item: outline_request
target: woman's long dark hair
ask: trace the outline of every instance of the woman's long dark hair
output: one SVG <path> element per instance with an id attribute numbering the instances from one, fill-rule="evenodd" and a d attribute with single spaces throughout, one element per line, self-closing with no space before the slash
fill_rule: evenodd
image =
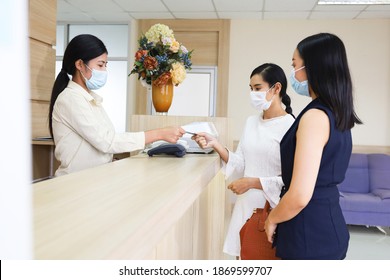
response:
<path id="1" fill-rule="evenodd" d="M 80 59 L 87 64 L 90 60 L 95 58 L 105 53 L 108 53 L 106 48 L 103 42 L 98 38 L 92 35 L 88 34 L 83 34 L 75 37 L 70 41 L 65 51 L 63 59 L 62 66 L 61 70 L 56 79 L 52 91 L 51 98 L 49 110 L 49 127 L 51 136 L 53 137 L 52 121 L 52 117 L 54 105 L 59 95 L 67 86 L 70 79 L 68 75 L 74 76 L 76 69 L 75 62 Z"/>
<path id="2" fill-rule="evenodd" d="M 297 49 L 304 63 L 309 85 L 319 99 L 331 109 L 335 113 L 336 124 L 337 128 L 342 131 L 352 128 L 355 124 L 362 124 L 362 122 L 355 113 L 353 102 L 353 88 L 347 58 L 345 47 L 342 41 L 335 35 L 327 33 L 321 33 L 307 37 L 298 44 Z"/>
<path id="3" fill-rule="evenodd" d="M 285 111 L 293 116 L 291 105 L 291 100 L 286 91 L 287 87 L 287 79 L 283 70 L 280 66 L 272 63 L 266 63 L 259 66 L 252 71 L 250 78 L 251 78 L 255 75 L 260 75 L 264 81 L 268 83 L 270 87 L 279 82 L 281 85 L 280 97 L 282 102 L 285 106 Z"/>

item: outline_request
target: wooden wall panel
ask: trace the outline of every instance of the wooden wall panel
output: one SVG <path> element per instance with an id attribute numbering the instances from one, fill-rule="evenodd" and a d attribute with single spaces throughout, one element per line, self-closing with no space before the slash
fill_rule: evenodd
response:
<path id="1" fill-rule="evenodd" d="M 188 46 L 188 50 L 194 50 L 194 54 L 191 60 L 192 60 L 193 65 L 198 65 L 213 66 L 218 65 L 218 44 L 219 36 L 218 32 L 214 31 L 198 31 L 200 32 L 195 31 L 193 32 L 175 32 L 175 38 L 186 47 Z"/>
<path id="2" fill-rule="evenodd" d="M 50 45 L 55 45 L 56 41 L 56 18 L 57 0 L 29 0 L 29 37 L 46 43 Z"/>
<path id="3" fill-rule="evenodd" d="M 30 54 L 30 69 L 31 115 L 31 130 L 32 138 L 41 137 L 47 137 L 50 135 L 48 127 L 48 119 L 49 103 L 51 92 L 55 77 L 55 51 L 53 47 L 56 43 L 56 20 L 57 0 L 29 0 L 29 32 Z M 54 146 L 43 146 L 39 145 L 32 145 L 32 153 L 33 179 L 39 179 L 50 174 L 51 170 L 50 165 L 52 161 L 53 150 Z"/>
<path id="4" fill-rule="evenodd" d="M 36 100 L 43 100 L 50 101 L 52 87 L 55 79 L 55 50 L 49 45 L 43 43 L 34 39 L 30 39 L 30 65 L 31 73 L 30 71 L 31 93 L 31 99 Z"/>
<path id="5" fill-rule="evenodd" d="M 45 101 L 36 101 L 32 100 L 31 102 L 32 126 L 32 138 L 41 137 L 46 137 L 50 135 L 48 125 L 48 123 L 49 102 Z"/>
<path id="6" fill-rule="evenodd" d="M 216 111 L 216 116 L 223 117 L 227 117 L 228 107 L 228 89 L 229 71 L 230 63 L 229 65 L 230 47 L 230 21 L 225 20 L 220 21 L 219 28 L 218 58 L 218 75 L 217 88 Z"/>

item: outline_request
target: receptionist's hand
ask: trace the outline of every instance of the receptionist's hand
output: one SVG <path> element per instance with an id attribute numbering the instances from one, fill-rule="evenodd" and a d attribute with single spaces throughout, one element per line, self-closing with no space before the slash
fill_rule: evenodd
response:
<path id="1" fill-rule="evenodd" d="M 177 126 L 174 126 L 170 127 L 162 128 L 160 132 L 161 132 L 162 138 L 164 140 L 171 143 L 175 143 L 185 134 L 185 130 L 182 128 Z"/>

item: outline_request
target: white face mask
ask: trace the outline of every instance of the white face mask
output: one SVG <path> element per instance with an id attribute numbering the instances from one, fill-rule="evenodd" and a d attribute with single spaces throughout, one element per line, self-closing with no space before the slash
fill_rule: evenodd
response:
<path id="1" fill-rule="evenodd" d="M 85 78 L 81 71 L 80 72 L 84 78 L 86 82 L 86 85 L 89 90 L 95 90 L 99 89 L 104 86 L 107 80 L 108 72 L 106 71 L 102 71 L 94 69 L 92 69 L 85 64 L 88 69 L 92 72 L 91 78 L 89 79 Z"/>
<path id="2" fill-rule="evenodd" d="M 257 110 L 261 112 L 262 111 L 268 110 L 270 108 L 273 98 L 273 96 L 270 101 L 267 101 L 266 96 L 266 95 L 274 86 L 274 85 L 266 91 L 251 91 L 250 93 L 251 103 L 253 107 Z"/>

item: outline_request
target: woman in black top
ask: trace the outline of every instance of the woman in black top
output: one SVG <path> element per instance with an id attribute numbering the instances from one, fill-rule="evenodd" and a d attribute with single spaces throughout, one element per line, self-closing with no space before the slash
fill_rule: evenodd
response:
<path id="1" fill-rule="evenodd" d="M 282 178 L 285 186 L 282 191 L 280 203 L 272 210 L 266 222 L 266 231 L 269 241 L 274 243 L 276 247 L 276 254 L 283 259 L 344 259 L 348 248 L 349 234 L 339 203 L 339 193 L 336 186 L 344 180 L 352 149 L 351 127 L 361 122 L 354 111 L 351 79 L 344 44 L 336 35 L 325 33 L 321 33 L 306 38 L 299 43 L 293 55 L 292 62 L 291 83 L 294 90 L 298 93 L 312 98 L 312 100 L 296 119 L 281 141 Z"/>

